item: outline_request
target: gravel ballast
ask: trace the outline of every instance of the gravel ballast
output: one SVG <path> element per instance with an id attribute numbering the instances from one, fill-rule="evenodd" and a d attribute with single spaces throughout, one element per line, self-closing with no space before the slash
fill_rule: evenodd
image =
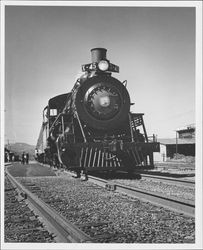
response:
<path id="1" fill-rule="evenodd" d="M 173 212 L 162 207 L 160 207 L 114 192 L 108 191 L 101 187 L 89 182 L 85 182 L 66 175 L 51 177 L 17 177 L 23 184 L 31 183 L 40 188 L 35 190 L 37 195 L 70 221 L 96 240 L 98 242 L 114 243 L 118 242 L 133 243 L 195 243 L 195 219 Z"/>
<path id="2" fill-rule="evenodd" d="M 5 242 L 9 243 L 14 242 L 34 242 L 45 243 L 55 242 L 53 235 L 48 232 L 44 227 L 42 223 L 38 219 L 36 215 L 30 209 L 25 202 L 22 197 L 19 196 L 16 190 L 6 176 L 5 181 L 5 226 L 4 228 Z"/>
<path id="3" fill-rule="evenodd" d="M 142 188 L 140 189 L 146 190 L 157 193 L 158 194 L 159 193 L 166 196 L 170 198 L 180 198 L 182 199 L 194 201 L 195 199 L 195 188 L 191 187 L 182 186 L 178 185 L 172 184 L 170 184 L 164 183 L 164 180 L 162 181 L 147 179 L 143 179 L 137 180 L 119 179 L 115 181 L 117 183 L 133 187 L 138 188 Z"/>

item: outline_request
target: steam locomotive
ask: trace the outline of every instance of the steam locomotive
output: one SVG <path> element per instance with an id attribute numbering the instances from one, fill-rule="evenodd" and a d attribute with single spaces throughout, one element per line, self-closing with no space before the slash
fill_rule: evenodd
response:
<path id="1" fill-rule="evenodd" d="M 93 171 L 111 171 L 124 170 L 130 173 L 140 169 L 154 168 L 153 152 L 159 152 L 159 143 L 148 138 L 143 119 L 143 113 L 134 113 L 130 112 L 130 106 L 134 104 L 130 100 L 129 94 L 126 88 L 126 81 L 122 82 L 111 76 L 113 72 L 119 74 L 119 67 L 111 63 L 106 57 L 107 50 L 103 48 L 95 48 L 91 50 L 91 56 L 92 62 L 88 64 L 82 65 L 82 76 L 78 78 L 71 92 L 56 96 L 50 99 L 47 106 L 43 109 L 43 120 L 41 129 L 36 148 L 36 159 L 41 162 L 50 164 L 51 166 L 62 167 L 76 172 L 79 178 L 81 172 L 87 174 Z"/>

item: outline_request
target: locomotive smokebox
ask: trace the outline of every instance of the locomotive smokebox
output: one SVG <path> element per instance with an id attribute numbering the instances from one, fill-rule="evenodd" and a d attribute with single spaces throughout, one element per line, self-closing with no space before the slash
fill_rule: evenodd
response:
<path id="1" fill-rule="evenodd" d="M 95 62 L 97 63 L 101 61 L 101 60 L 105 60 L 106 58 L 106 54 L 107 50 L 104 48 L 93 48 L 95 49 L 91 49 L 91 53 L 92 63 L 96 63 Z"/>

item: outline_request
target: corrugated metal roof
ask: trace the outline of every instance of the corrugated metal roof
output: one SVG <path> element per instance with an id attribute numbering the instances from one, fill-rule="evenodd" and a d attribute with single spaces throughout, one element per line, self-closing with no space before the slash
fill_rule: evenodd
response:
<path id="1" fill-rule="evenodd" d="M 158 139 L 156 140 L 162 144 L 167 145 L 177 144 L 176 143 L 176 138 L 164 138 L 160 139 Z M 178 138 L 177 143 L 180 144 L 195 144 L 195 138 Z"/>

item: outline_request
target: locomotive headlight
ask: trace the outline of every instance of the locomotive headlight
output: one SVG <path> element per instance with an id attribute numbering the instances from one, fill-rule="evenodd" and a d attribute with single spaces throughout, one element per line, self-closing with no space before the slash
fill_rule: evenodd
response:
<path id="1" fill-rule="evenodd" d="M 110 104 L 110 100 L 109 96 L 101 96 L 99 100 L 101 106 L 104 107 L 108 107 Z"/>
<path id="2" fill-rule="evenodd" d="M 107 61 L 103 60 L 99 62 L 98 66 L 101 71 L 106 71 L 109 67 L 109 63 Z"/>

